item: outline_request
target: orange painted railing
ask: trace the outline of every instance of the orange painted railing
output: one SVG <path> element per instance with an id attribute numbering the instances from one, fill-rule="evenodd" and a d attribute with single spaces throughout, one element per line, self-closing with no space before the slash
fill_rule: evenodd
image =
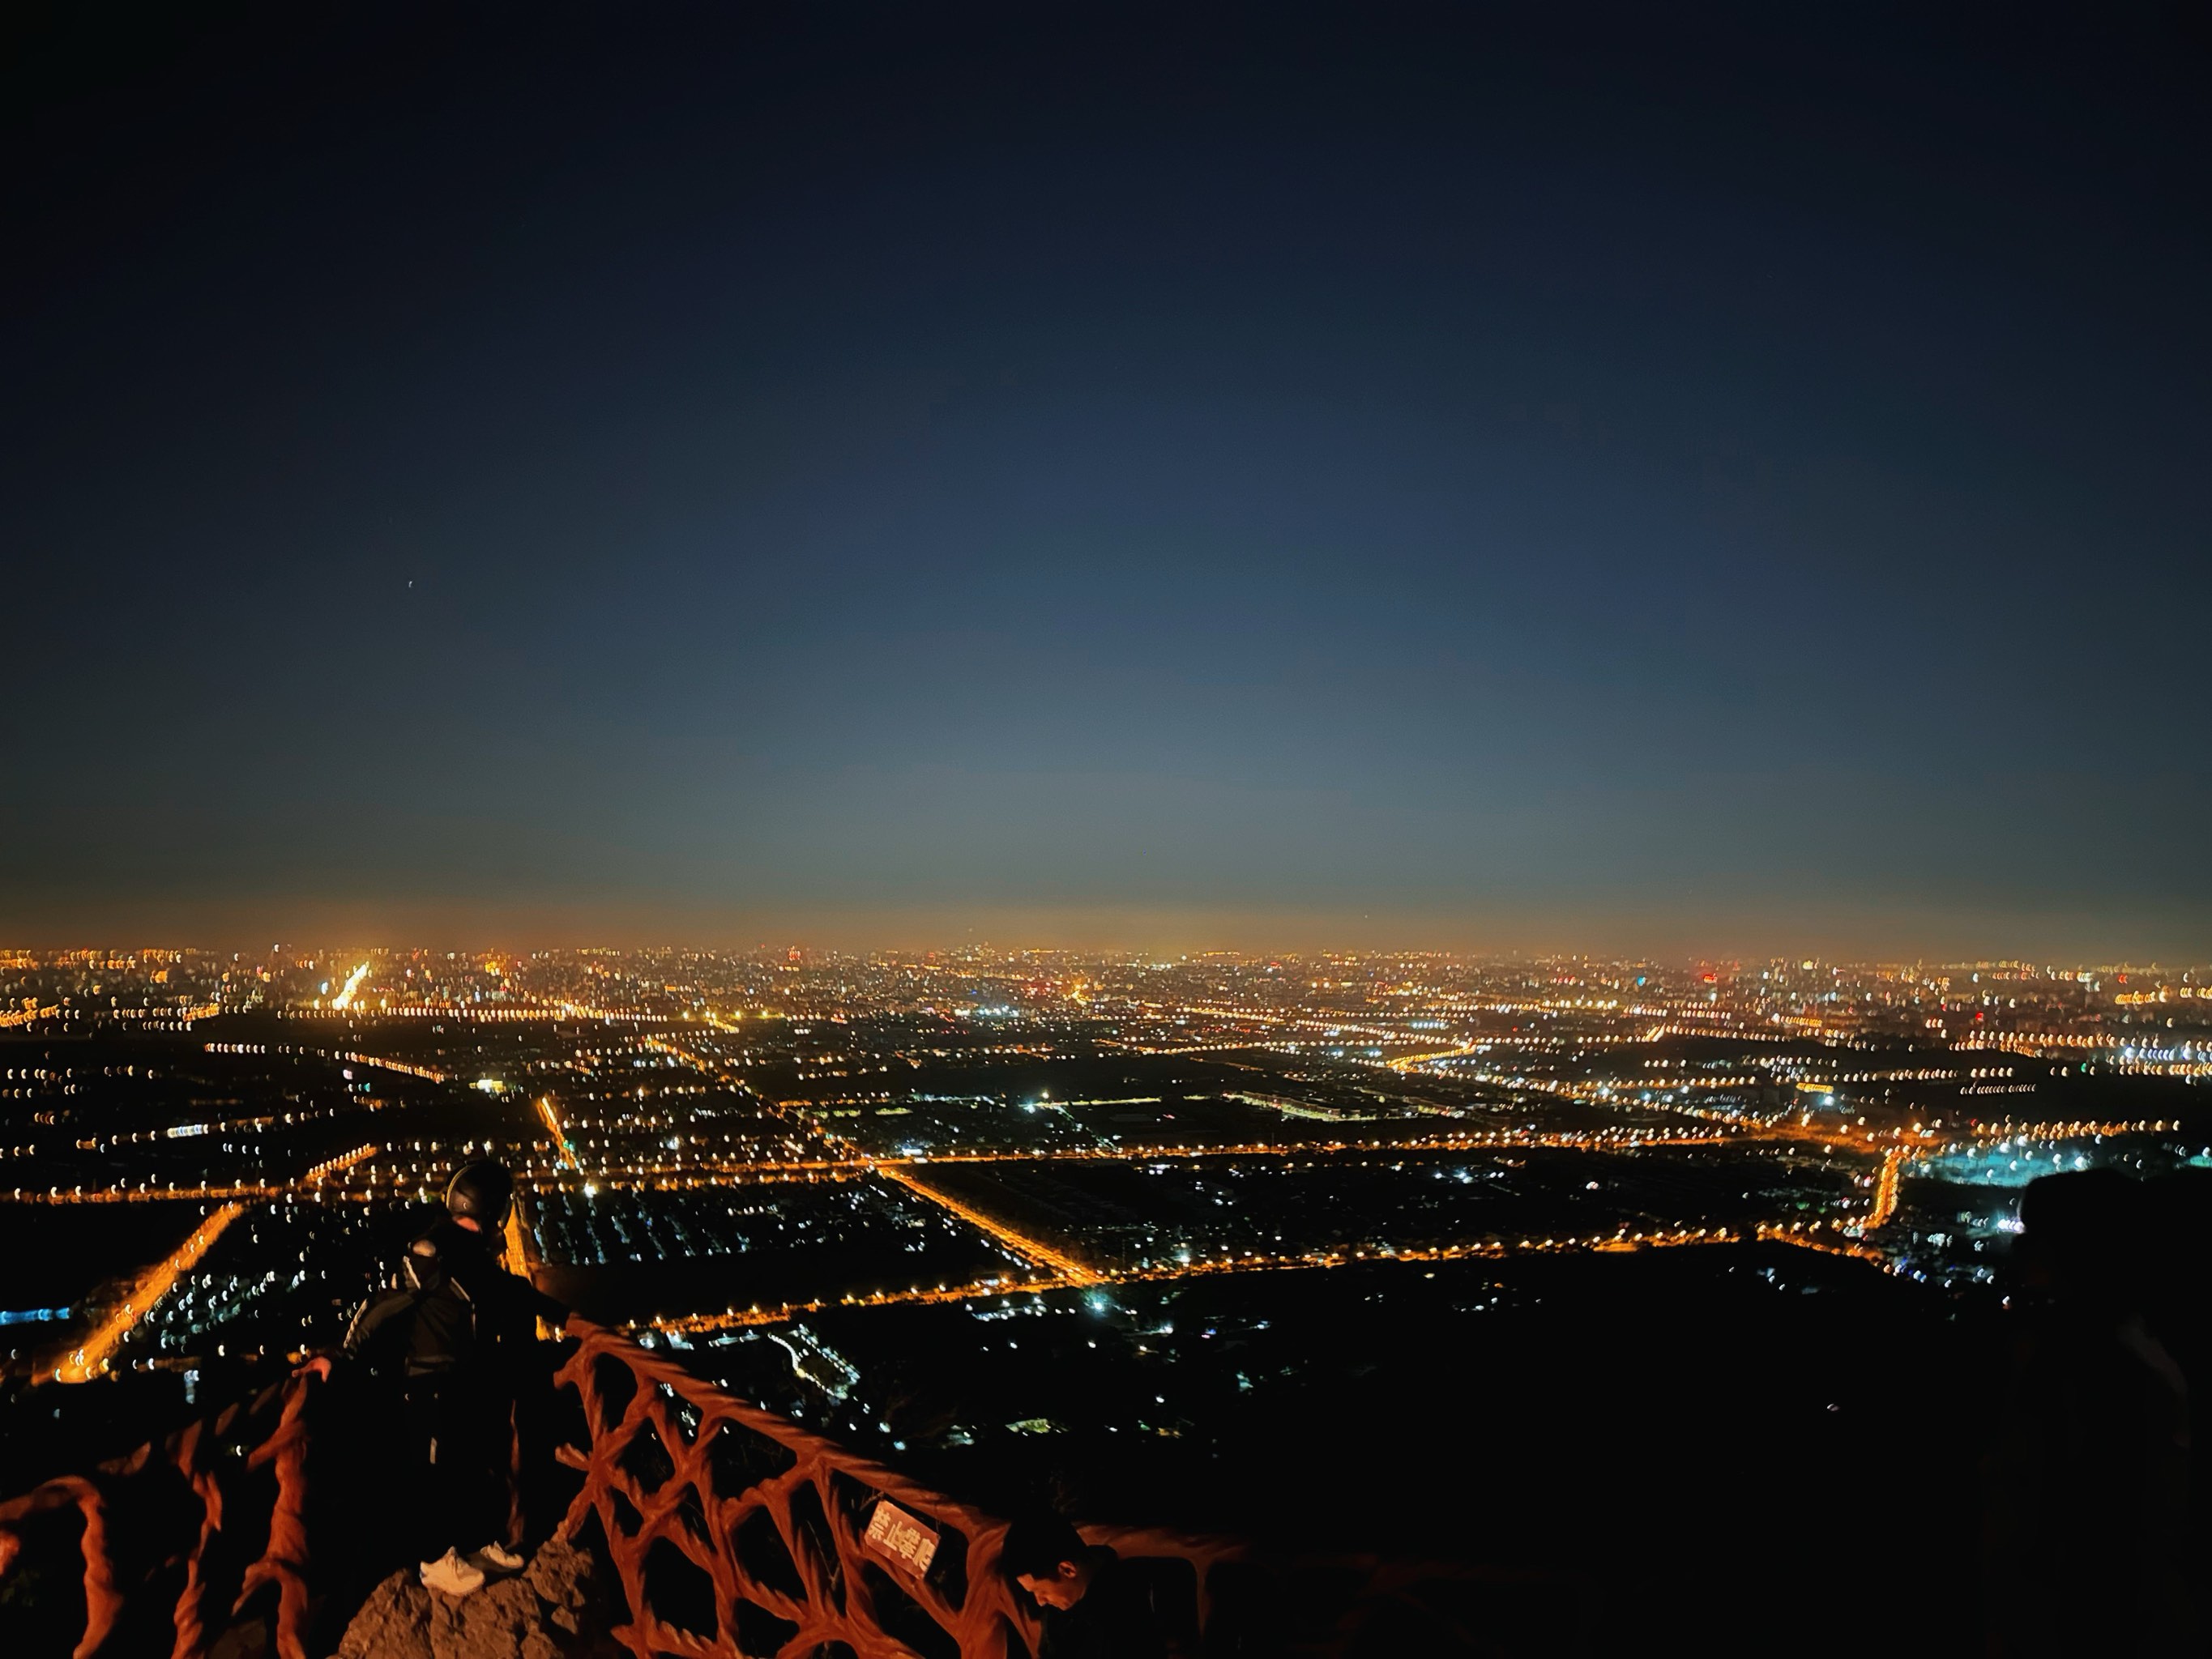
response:
<path id="1" fill-rule="evenodd" d="M 623 1335 L 571 1317 L 567 1330 L 579 1345 L 555 1380 L 578 1395 L 589 1444 L 559 1447 L 556 1455 L 584 1477 L 563 1525 L 572 1535 L 596 1517 L 632 1615 L 614 1634 L 641 1659 L 789 1659 L 847 1648 L 858 1659 L 904 1659 L 957 1651 L 961 1659 L 1007 1659 L 1036 1652 L 1040 1629 L 1034 1604 L 1003 1575 L 1000 1552 L 1007 1522 L 853 1453 L 833 1440 L 725 1393 Z M 1595 1609 L 1593 1586 L 1547 1571 L 1358 1556 L 1270 1557 L 1235 1539 L 1139 1528 L 1084 1526 L 1085 1540 L 1114 1548 L 1152 1588 L 1170 1654 L 1228 1653 L 1316 1656 L 1355 1652 L 1505 1653 L 1445 1612 L 1477 1586 L 1538 1590 L 1562 1604 L 1555 1622 L 1568 1635 Z"/>
<path id="2" fill-rule="evenodd" d="M 100 1468 L 93 1476 L 70 1475 L 48 1480 L 25 1495 L 0 1504 L 0 1576 L 22 1552 L 27 1531 L 52 1512 L 75 1508 L 81 1516 L 85 1626 L 73 1659 L 91 1659 L 115 1632 L 129 1602 L 181 1559 L 185 1574 L 171 1609 L 172 1659 L 200 1659 L 215 1637 L 265 1588 L 276 1593 L 271 1624 L 280 1659 L 306 1659 L 308 1549 L 305 1527 L 307 1385 L 295 1379 Z M 240 1480 L 265 1469 L 273 1472 L 274 1487 L 264 1544 L 242 1570 L 234 1597 L 208 1606 L 219 1547 L 225 1540 L 226 1510 L 259 1535 L 236 1508 Z M 190 1545 L 165 1556 L 159 1547 L 143 1551 L 134 1571 L 118 1562 L 112 1550 L 110 1514 L 156 1514 L 181 1498 L 199 1507 Z"/>
<path id="3" fill-rule="evenodd" d="M 948 1637 L 964 1659 L 1002 1659 L 1010 1653 L 1035 1650 L 1034 1612 L 996 1570 L 997 1550 L 1006 1523 L 852 1454 L 833 1442 L 704 1383 L 629 1340 L 573 1318 L 568 1330 L 580 1340 L 556 1383 L 578 1391 L 592 1442 L 556 1454 L 584 1474 L 567 1518 L 572 1533 L 595 1513 L 619 1574 L 633 1621 L 616 1634 L 642 1659 L 676 1653 L 702 1659 L 781 1658 L 809 1653 L 823 1643 L 842 1642 L 860 1659 L 908 1659 L 918 1648 L 939 1645 Z M 942 1632 L 939 1644 L 915 1628 L 916 1619 Z"/>
<path id="4" fill-rule="evenodd" d="M 576 1346 L 556 1381 L 578 1394 L 589 1443 L 557 1447 L 556 1455 L 584 1477 L 562 1528 L 572 1534 L 596 1514 L 631 1614 L 618 1636 L 643 1659 L 659 1653 L 721 1659 L 807 1652 L 824 1642 L 843 1642 L 860 1659 L 902 1659 L 952 1642 L 964 1659 L 1033 1651 L 1037 1632 L 1034 1611 L 995 1567 L 1005 1523 L 848 1452 L 832 1441 L 717 1390 L 619 1334 L 572 1318 Z M 74 1659 L 90 1659 L 107 1645 L 129 1609 L 181 1555 L 185 1572 L 172 1609 L 172 1659 L 197 1659 L 259 1592 L 275 1587 L 270 1621 L 281 1659 L 307 1659 L 308 1550 L 305 1516 L 310 1385 L 297 1378 L 87 1475 L 60 1476 L 0 1506 L 0 1575 L 22 1553 L 27 1532 L 72 1509 L 80 1519 L 85 1623 Z M 250 1564 L 228 1563 L 235 1595 L 211 1600 L 226 1524 L 258 1538 L 259 1503 L 240 1504 L 240 1476 L 273 1470 L 265 1547 Z M 172 1510 L 185 1495 L 197 1501 L 196 1538 L 187 1520 L 143 1563 L 119 1563 L 110 1517 Z M 933 1644 L 915 1620 L 944 1632 Z"/>
<path id="5" fill-rule="evenodd" d="M 1011 1659 L 1035 1652 L 1040 1631 L 1035 1607 L 1000 1570 L 1005 1521 L 931 1489 L 791 1421 L 732 1396 L 617 1333 L 572 1317 L 573 1350 L 554 1379 L 580 1407 L 581 1437 L 554 1452 L 581 1480 L 562 1526 L 572 1536 L 596 1521 L 630 1615 L 614 1634 L 641 1659 L 789 1659 L 843 1649 L 858 1659 Z M 86 1622 L 73 1659 L 121 1650 L 113 1639 L 127 1622 L 131 1652 L 147 1650 L 143 1632 L 166 1613 L 172 1659 L 197 1659 L 258 1595 L 280 1659 L 307 1659 L 310 1618 L 307 1523 L 310 1385 L 296 1378 L 94 1472 L 54 1479 L 0 1507 L 0 1575 L 5 1575 L 33 1532 L 51 1552 L 70 1509 L 78 1516 Z M 1423 1651 L 1499 1652 L 1439 1613 L 1435 1589 L 1449 1582 L 1532 1584 L 1588 1595 L 1554 1575 L 1358 1558 L 1263 1560 L 1239 1540 L 1129 1528 L 1084 1528 L 1087 1540 L 1113 1547 L 1157 1588 L 1170 1650 L 1320 1656 L 1373 1647 L 1362 1631 L 1389 1630 L 1409 1612 L 1420 1620 Z M 118 1551 L 112 1516 L 137 1521 L 164 1515 L 161 1540 Z M 141 1605 L 155 1595 L 175 1599 L 166 1609 Z"/>

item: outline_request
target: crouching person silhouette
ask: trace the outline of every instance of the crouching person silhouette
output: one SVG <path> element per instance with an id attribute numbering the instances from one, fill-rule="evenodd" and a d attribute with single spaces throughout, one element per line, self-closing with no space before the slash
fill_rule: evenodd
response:
<path id="1" fill-rule="evenodd" d="M 1070 1522 L 1043 1514 L 1018 1520 L 1010 1526 L 1001 1547 L 1002 1571 L 1040 1607 L 1042 1628 L 1037 1659 L 1166 1659 L 1169 1649 L 1152 1588 L 1109 1547 L 1086 1546 Z"/>
<path id="2" fill-rule="evenodd" d="M 336 1364 L 359 1365 L 398 1384 L 404 1424 L 405 1512 L 423 1584 L 452 1595 L 465 1595 L 485 1583 L 486 1569 L 508 1573 L 522 1568 L 522 1515 L 515 1488 L 515 1419 L 519 1395 L 527 1383 L 538 1319 L 559 1331 L 568 1310 L 499 1265 L 496 1243 L 513 1202 L 513 1177 L 495 1162 L 478 1161 L 455 1174 L 444 1197 L 447 1215 L 409 1243 L 393 1285 L 374 1294 L 354 1316 L 338 1355 L 318 1355 L 298 1370 L 328 1380 Z"/>

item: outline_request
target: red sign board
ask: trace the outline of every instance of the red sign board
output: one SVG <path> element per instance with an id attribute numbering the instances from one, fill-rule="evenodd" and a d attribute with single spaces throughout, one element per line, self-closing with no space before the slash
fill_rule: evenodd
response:
<path id="1" fill-rule="evenodd" d="M 939 1541 L 933 1528 L 887 1500 L 879 1500 L 872 1512 L 864 1535 L 866 1543 L 881 1555 L 904 1565 L 918 1577 L 927 1571 Z"/>

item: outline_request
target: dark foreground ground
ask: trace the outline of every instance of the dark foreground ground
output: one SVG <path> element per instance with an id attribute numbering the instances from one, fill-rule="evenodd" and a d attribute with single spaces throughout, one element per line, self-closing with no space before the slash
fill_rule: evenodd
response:
<path id="1" fill-rule="evenodd" d="M 1286 1556 L 1370 1555 L 1457 1562 L 1480 1570 L 1453 1592 L 1457 1618 L 1501 1654 L 1735 1653 L 1959 1655 L 1979 1651 L 1978 1468 L 2004 1387 L 2008 1315 L 1989 1296 L 1963 1300 L 1852 1261 L 1771 1244 L 1440 1265 L 1385 1262 L 1337 1269 L 1229 1274 L 975 1304 L 853 1310 L 819 1317 L 807 1328 L 860 1377 L 842 1405 L 794 1382 L 787 1349 L 761 1334 L 685 1354 L 688 1364 L 948 1491 L 1001 1512 L 1048 1503 L 1085 1519 L 1241 1533 Z M 117 1447 L 185 1414 L 172 1381 L 143 1377 L 13 1402 L 10 1462 L 20 1474 Z M 374 1502 L 327 1515 L 349 1541 L 328 1558 L 361 1595 L 381 1571 Z M 327 1493 L 373 1490 L 385 1452 L 368 1432 L 329 1450 Z M 52 1640 L 58 1580 L 38 1619 L 0 1589 L 0 1636 Z M 242 1373 L 203 1376 L 201 1389 L 244 1388 Z"/>
<path id="2" fill-rule="evenodd" d="M 1226 1275 L 980 1305 L 883 1309 L 823 1317 L 809 1325 L 862 1379 L 841 1407 L 793 1385 L 781 1350 L 757 1340 L 690 1356 L 691 1362 L 949 1490 L 1005 1511 L 1046 1503 L 1090 1519 L 1237 1533 L 1301 1556 L 1373 1553 L 1480 1565 L 1467 1617 L 1508 1653 L 1613 1653 L 1657 1641 L 1700 1652 L 1847 1653 L 1875 1641 L 1893 1653 L 1976 1651 L 1978 1428 L 2003 1389 L 2002 1321 L 1994 1299 L 1965 1303 L 1858 1262 L 1772 1244 L 1607 1255 Z"/>

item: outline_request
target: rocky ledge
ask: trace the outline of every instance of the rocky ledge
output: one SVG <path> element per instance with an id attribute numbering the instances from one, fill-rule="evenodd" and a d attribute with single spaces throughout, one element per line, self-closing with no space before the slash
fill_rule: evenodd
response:
<path id="1" fill-rule="evenodd" d="M 337 1659 L 599 1659 L 624 1652 L 607 1632 L 625 1615 L 619 1589 L 592 1553 L 557 1538 L 544 1544 L 520 1574 L 492 1580 L 471 1595 L 458 1599 L 424 1588 L 412 1570 L 392 1574 L 372 1591 L 341 1638 Z"/>

